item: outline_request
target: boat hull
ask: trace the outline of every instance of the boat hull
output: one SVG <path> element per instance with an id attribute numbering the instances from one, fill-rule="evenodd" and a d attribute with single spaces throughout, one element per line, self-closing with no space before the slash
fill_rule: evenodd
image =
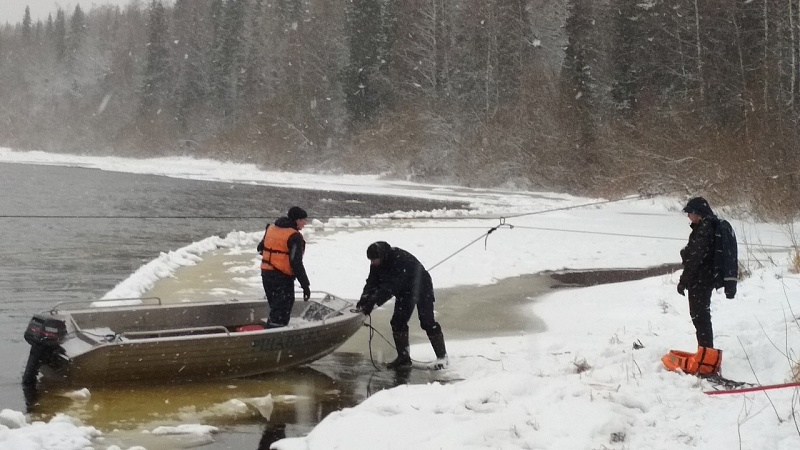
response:
<path id="1" fill-rule="evenodd" d="M 203 333 L 180 333 L 162 329 L 149 335 L 141 327 L 127 338 L 125 333 L 116 333 L 104 337 L 86 330 L 73 331 L 68 339 L 81 341 L 65 342 L 55 358 L 40 369 L 47 378 L 55 377 L 73 384 L 87 385 L 142 381 L 166 382 L 246 377 L 308 364 L 332 352 L 359 330 L 365 320 L 363 314 L 345 311 L 323 320 L 304 321 L 299 325 L 270 329 L 259 329 L 252 331 L 232 331 L 230 324 L 219 325 L 219 330 Z M 165 314 L 200 317 L 204 314 L 210 316 L 226 314 L 218 307 L 210 313 L 193 311 L 190 305 L 163 311 L 151 309 L 134 320 L 129 319 L 133 312 L 127 312 L 126 320 L 138 324 Z M 108 313 L 92 315 L 92 321 Z M 248 310 L 239 303 L 236 311 Z M 251 307 L 248 316 L 254 316 Z M 88 338 L 98 338 L 95 343 Z"/>

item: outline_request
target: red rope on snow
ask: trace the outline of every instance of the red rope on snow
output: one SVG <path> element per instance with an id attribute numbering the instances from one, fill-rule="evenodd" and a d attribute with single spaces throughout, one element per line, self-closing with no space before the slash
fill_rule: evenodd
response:
<path id="1" fill-rule="evenodd" d="M 791 383 L 776 384 L 735 389 L 714 391 L 705 391 L 704 393 L 708 395 L 738 394 L 750 392 L 771 390 L 774 389 L 779 389 L 793 387 L 800 387 L 800 382 L 789 382 Z"/>

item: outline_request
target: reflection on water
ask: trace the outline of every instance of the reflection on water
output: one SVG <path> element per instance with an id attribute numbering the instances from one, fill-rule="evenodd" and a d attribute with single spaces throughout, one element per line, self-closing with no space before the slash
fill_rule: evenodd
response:
<path id="1" fill-rule="evenodd" d="M 269 450 L 271 444 L 286 437 L 286 424 L 282 423 L 268 423 L 265 427 L 257 450 Z"/>
<path id="2" fill-rule="evenodd" d="M 25 391 L 26 399 L 30 399 L 28 412 L 33 420 L 48 420 L 58 413 L 65 413 L 97 428 L 105 433 L 104 444 L 125 446 L 142 445 L 151 450 L 162 448 L 186 448 L 200 443 L 214 449 L 231 448 L 269 448 L 269 444 L 280 438 L 304 435 L 331 412 L 354 406 L 377 391 L 408 383 L 450 382 L 447 372 L 413 370 L 400 375 L 392 371 L 378 370 L 361 353 L 335 353 L 307 367 L 243 379 L 187 383 L 119 385 L 92 388 L 88 393 L 45 380 L 35 389 Z M 159 426 L 170 426 L 179 424 L 200 424 L 216 426 L 226 434 L 214 436 L 214 442 L 199 441 L 197 436 L 158 436 L 142 434 Z"/>
<path id="3" fill-rule="evenodd" d="M 91 388 L 90 395 L 83 399 L 75 388 L 43 383 L 39 386 L 39 400 L 29 411 L 38 417 L 46 420 L 60 411 L 102 429 L 147 429 L 153 426 L 183 423 L 201 423 L 219 426 L 236 424 L 259 423 L 272 418 L 285 416 L 289 409 L 298 421 L 316 420 L 316 418 L 299 416 L 294 412 L 298 405 L 311 404 L 323 405 L 337 402 L 338 396 L 349 397 L 334 380 L 320 372 L 308 367 L 255 378 L 206 382 L 160 384 L 115 385 Z M 302 407 L 306 411 L 317 409 Z"/>
<path id="4" fill-rule="evenodd" d="M 38 405 L 39 399 L 39 390 L 37 384 L 22 384 L 23 396 L 24 394 L 26 409 L 26 413 L 30 413 L 34 411 Z"/>

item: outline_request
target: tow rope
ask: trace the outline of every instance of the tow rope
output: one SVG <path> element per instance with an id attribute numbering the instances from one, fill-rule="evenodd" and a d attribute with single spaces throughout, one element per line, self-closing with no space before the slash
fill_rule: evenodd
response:
<path id="1" fill-rule="evenodd" d="M 391 347 L 391 343 L 379 332 L 371 325 L 372 319 L 371 315 L 368 316 L 368 323 L 364 322 L 363 326 L 369 328 L 369 334 L 368 345 L 369 351 L 370 361 L 375 369 L 380 371 L 381 369 L 376 363 L 373 356 L 372 345 L 372 341 L 375 333 L 378 333 Z"/>
<path id="2" fill-rule="evenodd" d="M 506 226 L 510 229 L 514 229 L 514 226 L 505 222 L 505 217 L 500 217 L 499 219 L 500 223 L 496 226 L 491 228 L 486 232 L 442 260 L 432 266 L 427 270 L 430 272 L 438 266 L 464 250 L 479 240 L 485 237 L 485 249 L 488 243 L 488 236 L 495 231 L 501 227 Z"/>

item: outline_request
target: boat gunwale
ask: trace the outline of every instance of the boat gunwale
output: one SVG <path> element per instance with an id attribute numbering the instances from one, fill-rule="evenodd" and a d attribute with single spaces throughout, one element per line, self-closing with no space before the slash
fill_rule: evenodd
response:
<path id="1" fill-rule="evenodd" d="M 341 315 L 323 320 L 309 322 L 296 326 L 288 326 L 273 328 L 266 328 L 259 330 L 235 331 L 221 331 L 216 333 L 194 334 L 187 334 L 172 336 L 146 337 L 122 340 L 116 339 L 112 341 L 106 341 L 98 339 L 85 330 L 76 328 L 75 333 L 91 340 L 93 345 L 92 350 L 104 346 L 114 346 L 156 342 L 167 342 L 187 340 L 205 340 L 215 338 L 233 338 L 239 336 L 252 336 L 285 334 L 292 331 L 303 331 L 325 326 L 339 326 L 343 322 L 348 323 L 354 319 L 359 319 L 360 313 L 343 312 Z M 179 329 L 150 330 L 145 333 L 157 334 L 159 332 L 177 331 Z M 124 332 L 114 335 L 125 338 Z M 198 327 L 198 329 L 211 327 Z"/>
<path id="2" fill-rule="evenodd" d="M 197 327 L 169 328 L 136 332 L 153 334 L 178 332 L 184 330 L 186 334 L 167 336 L 125 338 L 125 332 L 113 332 L 113 340 L 103 339 L 85 329 L 78 324 L 74 315 L 79 314 L 91 314 L 101 312 L 153 311 L 216 306 L 245 306 L 253 304 L 259 307 L 265 306 L 266 300 L 258 299 L 248 299 L 244 300 L 232 299 L 195 302 L 169 303 L 165 304 L 159 300 L 159 304 L 119 305 L 110 305 L 69 310 L 52 308 L 44 313 L 62 317 L 70 322 L 74 331 L 74 338 L 81 338 L 94 349 L 106 346 L 115 346 L 138 343 L 167 342 L 189 340 L 205 340 L 223 337 L 227 339 L 238 336 L 278 335 L 293 331 L 302 331 L 328 325 L 339 326 L 341 322 L 348 322 L 360 316 L 360 312 L 346 308 L 354 306 L 355 302 L 321 291 L 326 297 L 319 299 L 312 299 L 302 304 L 307 304 L 297 316 L 302 317 L 312 304 L 318 304 L 333 310 L 330 314 L 319 320 L 307 321 L 298 325 L 289 325 L 281 327 L 242 331 L 232 331 L 221 325 Z M 342 308 L 334 309 L 323 303 L 326 298 L 334 298 L 342 301 L 346 304 Z M 192 334 L 192 331 L 201 331 L 217 327 L 219 332 Z M 120 299 L 127 302 L 133 299 Z"/>

